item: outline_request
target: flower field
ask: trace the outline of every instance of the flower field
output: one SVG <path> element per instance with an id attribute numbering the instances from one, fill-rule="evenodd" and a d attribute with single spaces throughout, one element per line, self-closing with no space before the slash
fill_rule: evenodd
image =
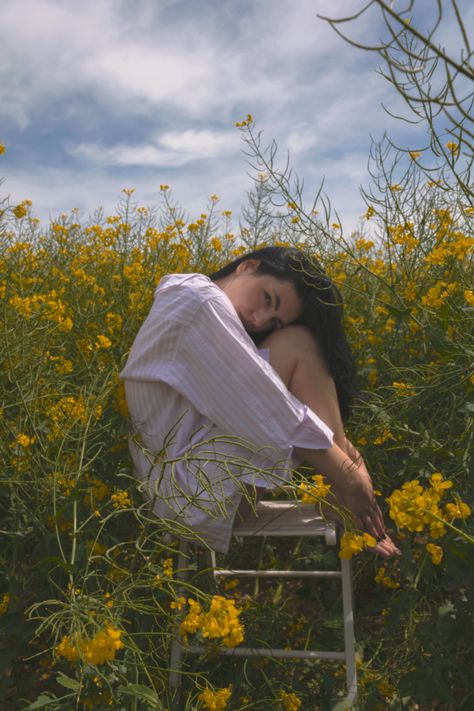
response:
<path id="1" fill-rule="evenodd" d="M 139 205 L 132 189 L 124 189 L 116 213 L 84 222 L 73 212 L 41 227 L 29 201 L 0 204 L 1 371 L 0 578 L 0 709 L 171 709 L 168 685 L 169 655 L 175 617 L 181 614 L 180 631 L 185 641 L 203 643 L 207 654 L 186 659 L 181 709 L 331 710 L 344 695 L 344 669 L 334 664 L 222 658 L 215 655 L 218 645 L 333 647 L 341 644 L 340 596 L 336 587 L 325 590 L 302 581 L 251 584 L 234 578 L 213 588 L 205 572 L 193 566 L 185 589 L 178 583 L 176 541 L 164 535 L 149 511 L 133 474 L 127 448 L 127 412 L 119 376 L 132 342 L 151 305 L 154 289 L 164 273 L 200 271 L 207 274 L 248 249 L 272 243 L 300 245 L 318 258 L 340 289 L 345 301 L 345 324 L 357 359 L 360 395 L 347 432 L 366 458 L 390 531 L 402 551 L 401 558 L 383 563 L 365 549 L 371 542 L 349 529 L 341 539 L 340 556 L 353 557 L 360 709 L 460 710 L 472 708 L 472 634 L 474 542 L 470 507 L 474 397 L 472 318 L 474 303 L 472 260 L 474 209 L 459 188 L 424 176 L 417 151 L 408 154 L 404 175 L 396 181 L 379 179 L 379 194 L 362 205 L 360 228 L 347 238 L 338 222 L 305 207 L 298 196 L 280 188 L 281 204 L 260 230 L 257 206 L 268 200 L 277 178 L 271 167 L 259 174 L 244 221 L 234 233 L 231 214 L 211 195 L 202 214 L 189 219 L 163 184 L 159 209 Z M 335 553 L 306 544 L 265 540 L 261 546 L 236 542 L 226 562 L 240 569 L 251 561 L 270 567 L 329 565 Z M 294 488 L 304 501 L 321 501 L 328 487 L 317 474 Z M 238 124 L 252 141 L 252 118 Z M 456 143 L 446 149 L 457 160 Z"/>

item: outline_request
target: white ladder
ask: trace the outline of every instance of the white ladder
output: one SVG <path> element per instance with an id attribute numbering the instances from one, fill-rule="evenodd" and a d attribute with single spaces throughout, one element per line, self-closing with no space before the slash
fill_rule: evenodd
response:
<path id="1" fill-rule="evenodd" d="M 220 648 L 218 654 L 233 656 L 257 656 L 277 658 L 311 659 L 315 660 L 322 659 L 346 663 L 346 672 L 347 694 L 341 707 L 349 708 L 355 704 L 357 696 L 357 682 L 350 560 L 342 559 L 338 570 L 256 570 L 220 569 L 216 567 L 215 551 L 211 551 L 213 575 L 217 578 L 233 577 L 341 579 L 344 635 L 344 651 L 302 650 L 246 647 Z M 317 511 L 314 504 L 305 504 L 294 501 L 259 501 L 256 508 L 257 518 L 234 524 L 233 536 L 256 537 L 266 536 L 279 537 L 316 537 L 323 538 L 326 545 L 333 546 L 337 541 L 336 528 L 335 524 L 322 518 Z M 202 654 L 206 650 L 201 646 L 183 646 L 177 629 L 171 648 L 169 684 L 171 692 L 175 692 L 176 699 L 179 695 L 182 654 Z M 181 538 L 178 562 L 178 571 L 184 571 L 189 554 L 189 542 Z"/>

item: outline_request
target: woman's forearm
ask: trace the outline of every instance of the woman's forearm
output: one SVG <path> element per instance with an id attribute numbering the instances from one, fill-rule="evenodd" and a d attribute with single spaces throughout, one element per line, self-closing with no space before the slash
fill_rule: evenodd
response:
<path id="1" fill-rule="evenodd" d="M 357 464 L 351 458 L 336 442 L 330 449 L 309 449 L 295 448 L 295 452 L 296 456 L 305 461 L 317 470 L 324 474 L 336 488 L 343 490 L 349 487 L 356 486 L 360 477 Z"/>
<path id="2" fill-rule="evenodd" d="M 375 497 L 371 480 L 362 460 L 360 464 L 355 461 L 336 443 L 330 449 L 321 450 L 295 448 L 295 454 L 325 476 L 334 487 L 342 499 L 341 503 L 346 506 L 353 513 L 356 526 L 366 531 L 377 538 L 384 535 L 384 525 L 382 516 Z"/>

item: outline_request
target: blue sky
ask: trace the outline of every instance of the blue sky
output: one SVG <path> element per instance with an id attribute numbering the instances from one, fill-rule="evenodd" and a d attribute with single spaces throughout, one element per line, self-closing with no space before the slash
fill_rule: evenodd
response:
<path id="1" fill-rule="evenodd" d="M 267 140 L 277 139 L 283 160 L 288 149 L 296 172 L 305 180 L 308 197 L 325 176 L 325 188 L 334 208 L 340 213 L 345 231 L 355 227 L 364 209 L 357 187 L 368 182 L 367 161 L 371 135 L 380 139 L 385 130 L 409 148 L 416 149 L 422 139 L 420 130 L 390 119 L 381 107 L 382 101 L 395 110 L 401 107 L 389 84 L 376 73 L 377 57 L 346 45 L 316 14 L 338 16 L 362 6 L 362 0 L 139 0 L 2 0 L 0 11 L 0 141 L 8 149 L 1 159 L 0 174 L 6 176 L 1 191 L 15 201 L 32 198 L 35 212 L 44 222 L 76 207 L 84 217 L 100 206 L 111 212 L 123 188 L 134 187 L 139 204 L 158 204 L 160 183 L 170 184 L 174 195 L 193 218 L 203 210 L 210 194 L 218 194 L 221 209 L 233 209 L 236 220 L 250 184 L 239 132 L 233 125 L 251 112 Z M 366 15 L 352 32 L 371 41 L 379 31 L 376 13 Z M 428 9 L 432 0 L 420 0 L 419 11 Z M 396 10 L 409 4 L 393 0 Z M 474 16 L 467 0 L 460 3 Z"/>

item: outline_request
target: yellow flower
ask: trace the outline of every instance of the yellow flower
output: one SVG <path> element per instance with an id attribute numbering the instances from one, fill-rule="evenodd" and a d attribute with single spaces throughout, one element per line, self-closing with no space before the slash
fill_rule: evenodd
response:
<path id="1" fill-rule="evenodd" d="M 377 571 L 374 581 L 383 585 L 388 588 L 396 589 L 400 587 L 400 583 L 392 578 L 387 574 L 385 566 L 381 566 Z"/>
<path id="2" fill-rule="evenodd" d="M 363 216 L 364 219 L 368 220 L 372 219 L 371 218 L 375 213 L 376 212 L 373 206 L 369 205 L 367 210 L 366 212 Z"/>
<path id="3" fill-rule="evenodd" d="M 244 640 L 244 628 L 239 619 L 242 610 L 237 609 L 234 600 L 227 599 L 219 595 L 213 595 L 208 612 L 204 611 L 199 603 L 192 599 L 188 599 L 189 611 L 180 626 L 180 631 L 186 641 L 187 635 L 200 631 L 203 637 L 209 639 L 220 639 L 223 645 L 229 647 L 237 646 Z"/>
<path id="4" fill-rule="evenodd" d="M 182 597 L 179 597 L 177 601 L 173 601 L 169 604 L 171 609 L 180 610 L 186 605 L 186 598 Z M 159 576 L 155 576 L 158 577 L 159 579 Z"/>
<path id="5" fill-rule="evenodd" d="M 371 240 L 367 240 L 363 238 L 360 238 L 355 241 L 355 245 L 356 249 L 364 251 L 369 251 L 373 247 L 375 243 Z"/>
<path id="6" fill-rule="evenodd" d="M 471 289 L 463 291 L 465 300 L 470 306 L 474 306 L 474 294 L 473 290 L 472 291 Z"/>
<path id="7" fill-rule="evenodd" d="M 441 547 L 431 543 L 427 543 L 425 547 L 428 553 L 430 554 L 431 560 L 434 565 L 438 565 L 441 563 L 443 556 L 443 550 Z"/>
<path id="8" fill-rule="evenodd" d="M 392 184 L 391 186 L 390 184 L 390 189 L 392 192 L 396 192 L 401 191 L 401 186 L 398 184 Z"/>
<path id="9" fill-rule="evenodd" d="M 185 618 L 181 623 L 180 628 L 180 632 L 186 642 L 188 634 L 194 634 L 200 629 L 202 608 L 199 603 L 191 598 L 188 599 L 189 610 Z"/>
<path id="10" fill-rule="evenodd" d="M 359 534 L 352 532 L 346 532 L 341 536 L 339 557 L 343 559 L 351 559 L 353 555 L 359 553 L 368 548 L 376 546 L 376 539 L 367 533 Z"/>
<path id="11" fill-rule="evenodd" d="M 282 690 L 279 695 L 282 703 L 283 711 L 297 711 L 300 709 L 302 702 L 294 692 L 288 692 Z"/>
<path id="12" fill-rule="evenodd" d="M 37 439 L 33 436 L 29 436 L 23 433 L 20 433 L 16 438 L 15 443 L 25 449 L 31 446 L 36 440 Z"/>
<path id="13" fill-rule="evenodd" d="M 446 148 L 454 155 L 458 153 L 459 151 L 459 144 L 451 141 L 446 144 Z"/>
<path id="14" fill-rule="evenodd" d="M 469 517 L 471 514 L 471 510 L 469 506 L 465 503 L 461 501 L 456 501 L 456 503 L 447 503 L 445 506 L 445 512 L 448 517 L 452 519 L 457 518 L 461 518 L 463 519 Z"/>
<path id="15" fill-rule="evenodd" d="M 3 155 L 5 153 L 6 149 L 5 150 L 5 145 L 0 143 L 0 155 Z"/>
<path id="16" fill-rule="evenodd" d="M 434 286 L 430 288 L 426 294 L 421 299 L 421 303 L 425 306 L 436 308 L 441 307 L 445 302 L 448 296 L 457 289 L 457 283 L 453 282 L 449 283 L 442 280 L 439 280 Z M 444 256 L 441 262 L 442 264 L 444 261 Z M 429 255 L 432 259 L 433 255 Z M 428 261 L 427 257 L 424 261 Z"/>
<path id="17" fill-rule="evenodd" d="M 222 248 L 222 243 L 220 239 L 216 237 L 212 237 L 210 241 L 212 248 L 217 252 L 221 252 L 223 247 Z"/>
<path id="18" fill-rule="evenodd" d="M 396 390 L 397 395 L 406 397 L 410 397 L 416 394 L 416 393 L 407 383 L 394 381 L 391 386 Z"/>
<path id="19" fill-rule="evenodd" d="M 72 643 L 69 636 L 64 636 L 59 644 L 57 645 L 56 650 L 57 654 L 64 657 L 66 659 L 71 662 L 76 661 L 79 657 L 79 651 L 77 646 Z"/>
<path id="20" fill-rule="evenodd" d="M 430 478 L 430 483 L 432 487 L 437 493 L 441 497 L 446 489 L 453 487 L 453 482 L 450 480 L 444 480 L 441 473 L 435 471 Z"/>
<path id="21" fill-rule="evenodd" d="M 247 114 L 247 118 L 242 121 L 238 122 L 235 123 L 235 126 L 239 128 L 243 128 L 247 127 L 251 124 L 253 123 L 253 117 L 251 114 Z"/>
<path id="22" fill-rule="evenodd" d="M 97 337 L 96 342 L 96 348 L 100 348 L 107 349 L 111 347 L 112 343 L 112 341 L 107 337 L 101 334 L 100 333 Z"/>
<path id="23" fill-rule="evenodd" d="M 9 593 L 4 593 L 1 599 L 0 604 L 0 616 L 4 615 L 8 610 L 10 603 L 11 598 Z"/>
<path id="24" fill-rule="evenodd" d="M 112 499 L 114 509 L 125 509 L 131 506 L 132 502 L 129 494 L 127 491 L 121 490 L 111 496 L 111 501 Z"/>
<path id="25" fill-rule="evenodd" d="M 421 156 L 421 152 L 417 151 L 410 151 L 409 153 L 410 157 L 414 160 L 416 160 Z"/>
<path id="26" fill-rule="evenodd" d="M 23 202 L 14 207 L 12 211 L 15 216 L 17 219 L 21 219 L 27 215 L 28 213 L 27 207 L 25 203 L 26 202 Z"/>
<path id="27" fill-rule="evenodd" d="M 311 477 L 315 484 L 311 484 L 307 482 L 300 483 L 299 490 L 301 497 L 301 501 L 304 503 L 313 503 L 322 499 L 326 498 L 331 488 L 331 485 L 324 482 L 324 477 L 318 474 Z"/>
<path id="28" fill-rule="evenodd" d="M 172 558 L 168 558 L 163 561 L 163 562 L 162 566 L 164 575 L 170 578 L 173 576 L 173 560 Z"/>
<path id="29" fill-rule="evenodd" d="M 207 688 L 200 693 L 198 697 L 204 704 L 206 709 L 209 711 L 224 711 L 232 693 L 232 685 L 228 685 L 230 686 L 214 691 L 208 688 Z"/>

